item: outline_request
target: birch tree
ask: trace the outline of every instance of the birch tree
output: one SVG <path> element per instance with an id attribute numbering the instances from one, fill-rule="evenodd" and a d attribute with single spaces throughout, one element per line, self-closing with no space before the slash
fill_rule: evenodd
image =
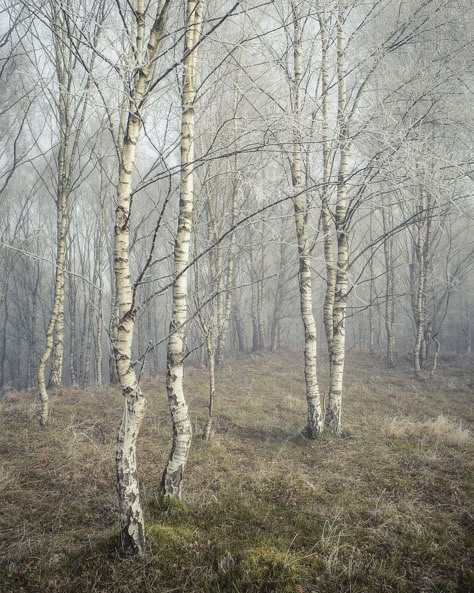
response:
<path id="1" fill-rule="evenodd" d="M 381 210 L 383 231 L 385 238 L 383 242 L 386 281 L 385 288 L 385 313 L 384 318 L 386 334 L 386 362 L 388 368 L 394 368 L 395 364 L 394 354 L 395 346 L 395 337 L 394 333 L 395 325 L 395 276 L 394 239 L 391 235 L 391 231 L 393 227 L 393 213 L 389 207 L 387 208 L 382 207 L 382 212 Z"/>
<path id="2" fill-rule="evenodd" d="M 141 424 L 145 414 L 146 402 L 132 363 L 132 344 L 136 312 L 130 275 L 129 250 L 132 179 L 138 141 L 143 123 L 143 111 L 153 77 L 170 1 L 160 0 L 151 29 L 146 40 L 146 10 L 144 0 L 136 0 L 133 11 L 134 25 L 136 33 L 135 39 L 130 39 L 130 43 L 134 44 L 134 52 L 136 71 L 128 104 L 128 117 L 125 124 L 119 164 L 119 180 L 117 192 L 115 216 L 114 267 L 117 305 L 118 309 L 117 334 L 114 349 L 118 379 L 124 398 L 124 410 L 117 438 L 116 461 L 121 540 L 124 550 L 134 553 L 144 552 L 145 537 L 143 512 L 140 501 L 137 471 L 136 444 Z"/>
<path id="3" fill-rule="evenodd" d="M 91 52 L 85 64 L 77 57 L 80 49 L 74 46 L 73 39 L 80 39 L 78 32 L 83 25 L 73 19 L 73 8 L 68 1 L 64 3 L 49 2 L 45 7 L 45 17 L 51 29 L 54 52 L 54 64 L 58 88 L 55 98 L 55 105 L 57 109 L 58 133 L 57 175 L 55 193 L 57 216 L 57 250 L 55 266 L 55 272 L 53 306 L 46 334 L 46 347 L 39 361 L 37 376 L 41 405 L 41 425 L 45 426 L 49 418 L 49 399 L 46 387 L 46 366 L 54 349 L 54 362 L 52 370 L 51 385 L 60 385 L 62 378 L 64 343 L 64 301 L 66 242 L 70 216 L 70 202 L 72 191 L 77 180 L 74 176 L 80 147 L 80 139 L 89 103 L 89 93 L 96 52 Z M 94 7 L 96 18 L 91 44 L 95 47 L 98 40 L 102 15 L 102 7 L 100 3 Z M 77 85 L 82 83 L 84 87 L 82 96 L 76 97 Z"/>
<path id="4" fill-rule="evenodd" d="M 293 201 L 299 263 L 299 271 L 298 275 L 299 283 L 301 315 L 304 327 L 304 367 L 306 391 L 307 413 L 307 421 L 306 432 L 308 437 L 312 439 L 318 436 L 322 430 L 323 422 L 316 366 L 317 362 L 317 349 L 316 326 L 313 311 L 310 242 L 307 223 L 308 213 L 307 195 L 304 190 L 302 168 L 302 145 L 300 125 L 302 83 L 303 71 L 301 16 L 295 4 L 292 2 L 293 28 L 293 66 L 292 105 L 294 121 L 293 142 L 293 152 L 291 158 L 291 170 L 294 193 Z"/>
<path id="5" fill-rule="evenodd" d="M 167 356 L 167 372 L 166 385 L 173 430 L 171 451 L 161 481 L 161 494 L 165 497 L 181 497 L 183 477 L 192 438 L 192 427 L 183 386 L 185 346 L 186 335 L 188 279 L 187 268 L 189 261 L 189 256 L 194 204 L 194 105 L 196 93 L 196 81 L 197 45 L 201 36 L 204 4 L 203 0 L 187 0 L 186 5 L 185 46 L 184 51 L 181 108 L 181 173 L 178 222 L 174 250 L 175 281 L 173 285 L 172 312 L 169 333 Z"/>
<path id="6" fill-rule="evenodd" d="M 330 352 L 330 383 L 327 404 L 325 414 L 325 425 L 332 432 L 337 434 L 341 432 L 342 395 L 345 355 L 345 333 L 349 262 L 349 242 L 347 213 L 348 209 L 347 180 L 350 152 L 350 144 L 346 79 L 345 35 L 344 30 L 345 17 L 344 0 L 337 0 L 336 70 L 338 94 L 337 116 L 339 163 L 337 181 L 337 199 L 334 223 L 335 227 L 337 247 L 336 264 L 336 280 L 334 292 L 331 347 Z M 330 266 L 331 272 L 334 267 Z"/>

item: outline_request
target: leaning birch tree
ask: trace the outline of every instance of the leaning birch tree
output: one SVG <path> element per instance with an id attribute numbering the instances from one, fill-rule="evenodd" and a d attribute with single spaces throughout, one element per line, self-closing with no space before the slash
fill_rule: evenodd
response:
<path id="1" fill-rule="evenodd" d="M 45 426 L 49 418 L 49 398 L 46 386 L 46 367 L 54 348 L 54 360 L 51 378 L 51 385 L 61 385 L 62 377 L 64 342 L 64 306 L 66 243 L 70 216 L 70 202 L 72 193 L 79 180 L 74 177 L 80 146 L 80 140 L 89 104 L 89 93 L 96 52 L 91 52 L 88 59 L 78 59 L 82 48 L 75 45 L 74 39 L 80 38 L 81 23 L 74 20 L 72 7 L 67 2 L 59 4 L 51 1 L 44 8 L 41 16 L 52 32 L 54 66 L 58 88 L 54 98 L 54 103 L 57 110 L 58 134 L 57 176 L 55 193 L 57 220 L 56 253 L 53 306 L 46 332 L 46 345 L 39 361 L 37 377 L 41 406 L 41 425 Z M 99 38 L 101 19 L 103 19 L 103 8 L 100 2 L 95 6 L 95 26 L 90 44 L 94 51 Z M 77 86 L 83 86 L 82 94 L 76 96 Z"/>
<path id="2" fill-rule="evenodd" d="M 116 453 L 117 489 L 119 506 L 121 541 L 123 549 L 128 552 L 140 553 L 144 551 L 145 538 L 143 513 L 140 501 L 137 471 L 136 449 L 137 439 L 146 408 L 146 401 L 132 363 L 132 345 L 136 312 L 130 275 L 129 247 L 130 241 L 130 223 L 133 171 L 136 159 L 136 149 L 143 123 L 143 111 L 153 78 L 155 67 L 170 0 L 160 0 L 147 43 L 145 37 L 146 8 L 144 0 L 135 0 L 133 14 L 136 36 L 133 40 L 136 72 L 128 103 L 128 116 L 123 131 L 123 142 L 121 146 L 115 215 L 114 268 L 118 316 L 114 352 L 118 377 L 124 400 L 124 411 L 118 432 Z"/>

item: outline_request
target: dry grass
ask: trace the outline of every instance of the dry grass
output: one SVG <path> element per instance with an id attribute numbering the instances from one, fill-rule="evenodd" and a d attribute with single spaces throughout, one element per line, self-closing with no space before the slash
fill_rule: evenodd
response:
<path id="1" fill-rule="evenodd" d="M 413 437 L 417 438 L 423 441 L 429 441 L 437 444 L 441 442 L 455 446 L 464 446 L 471 438 L 471 431 L 463 426 L 461 421 L 454 421 L 440 414 L 437 418 L 424 421 L 413 421 L 407 418 L 395 418 L 385 422 L 384 431 L 386 435 L 393 436 L 398 438 Z"/>
<path id="2" fill-rule="evenodd" d="M 149 406 L 139 442 L 140 476 L 147 523 L 149 550 L 144 559 L 123 559 L 118 555 L 114 477 L 114 441 L 121 410 L 121 396 L 113 389 L 80 393 L 64 390 L 53 399 L 51 427 L 41 430 L 36 421 L 37 406 L 31 394 L 0 402 L 0 489 L 1 505 L 0 593 L 208 593 L 468 593 L 474 590 L 473 542 L 473 416 L 471 373 L 460 361 L 445 363 L 439 378 L 421 383 L 412 378 L 408 368 L 386 371 L 382 362 L 353 354 L 347 374 L 344 422 L 350 435 L 341 439 L 326 436 L 312 443 L 301 435 L 305 414 L 300 353 L 234 360 L 218 373 L 218 415 L 214 437 L 208 445 L 197 437 L 205 422 L 207 375 L 204 369 L 187 369 L 187 390 L 196 434 L 187 472 L 185 506 L 162 507 L 156 493 L 169 446 L 169 424 L 162 380 L 144 384 Z"/>

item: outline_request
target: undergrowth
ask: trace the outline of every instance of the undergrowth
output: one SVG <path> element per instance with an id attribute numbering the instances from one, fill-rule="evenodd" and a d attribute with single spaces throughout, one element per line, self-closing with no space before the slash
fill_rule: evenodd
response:
<path id="1" fill-rule="evenodd" d="M 184 501 L 162 503 L 157 491 L 169 444 L 168 419 L 162 381 L 145 383 L 149 407 L 139 442 L 139 467 L 146 524 L 147 552 L 142 558 L 124 558 L 119 550 L 114 482 L 114 440 L 123 402 L 115 390 L 62 392 L 54 398 L 51 426 L 42 431 L 37 425 L 35 400 L 28 394 L 1 403 L 0 448 L 2 458 L 0 476 L 1 512 L 0 593 L 220 593 L 471 593 L 474 589 L 472 389 L 467 386 L 459 366 L 445 367 L 441 377 L 420 384 L 404 370 L 386 371 L 380 362 L 354 356 L 347 375 L 344 421 L 349 436 L 342 439 L 327 436 L 308 442 L 301 433 L 305 412 L 300 355 L 290 354 L 234 361 L 218 374 L 217 430 L 208 444 L 196 434 L 188 467 Z M 204 427 L 207 383 L 206 370 L 190 369 L 186 376 L 195 433 Z"/>

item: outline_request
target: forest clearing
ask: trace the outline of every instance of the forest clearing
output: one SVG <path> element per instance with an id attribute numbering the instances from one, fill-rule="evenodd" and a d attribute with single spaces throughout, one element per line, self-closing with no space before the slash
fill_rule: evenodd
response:
<path id="1" fill-rule="evenodd" d="M 409 356 L 394 370 L 385 369 L 382 359 L 355 352 L 349 353 L 346 405 L 343 413 L 347 432 L 341 437 L 326 435 L 309 442 L 301 433 L 305 404 L 301 352 L 247 356 L 229 361 L 217 374 L 215 431 L 209 442 L 202 439 L 207 413 L 208 370 L 189 367 L 186 383 L 195 435 L 187 469 L 185 497 L 166 505 L 159 500 L 159 484 L 169 448 L 170 434 L 164 380 L 143 380 L 149 404 L 138 446 L 139 478 L 146 518 L 147 548 L 143 557 L 125 558 L 120 555 L 113 459 L 121 396 L 118 388 L 62 389 L 52 396 L 51 424 L 45 429 L 37 424 L 38 406 L 33 393 L 12 393 L 0 403 L 0 448 L 2 459 L 0 494 L 2 501 L 0 591 L 6 593 L 276 592 L 281 593 L 468 593 L 474 590 L 473 521 L 474 484 L 473 409 L 474 381 L 472 357 L 451 355 L 442 358 L 439 376 L 423 382 L 409 374 Z"/>

